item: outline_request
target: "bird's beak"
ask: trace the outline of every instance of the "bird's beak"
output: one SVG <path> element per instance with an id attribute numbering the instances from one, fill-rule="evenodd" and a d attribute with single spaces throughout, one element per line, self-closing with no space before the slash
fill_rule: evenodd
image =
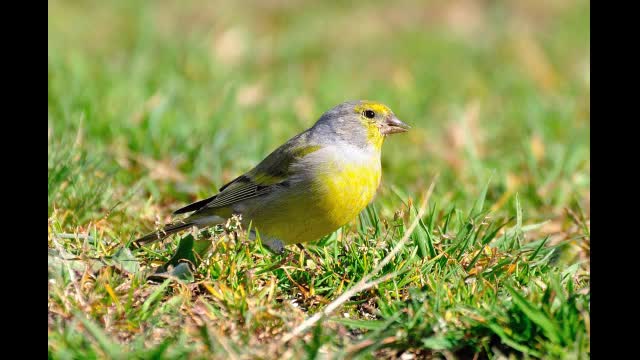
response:
<path id="1" fill-rule="evenodd" d="M 400 133 L 408 131 L 411 127 L 397 118 L 394 115 L 389 118 L 386 121 L 382 126 L 381 131 L 383 135 L 387 135 L 396 133 Z"/>

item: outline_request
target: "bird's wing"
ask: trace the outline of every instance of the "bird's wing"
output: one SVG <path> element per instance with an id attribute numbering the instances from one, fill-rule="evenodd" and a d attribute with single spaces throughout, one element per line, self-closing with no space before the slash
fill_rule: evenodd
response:
<path id="1" fill-rule="evenodd" d="M 293 174 L 292 164 L 307 155 L 320 149 L 321 146 L 306 144 L 305 132 L 290 140 L 267 156 L 263 161 L 250 171 L 238 177 L 220 188 L 220 193 L 212 197 L 193 203 L 174 212 L 175 215 L 200 210 L 226 207 L 239 202 L 268 194 L 278 187 L 288 187 L 288 181 Z"/>

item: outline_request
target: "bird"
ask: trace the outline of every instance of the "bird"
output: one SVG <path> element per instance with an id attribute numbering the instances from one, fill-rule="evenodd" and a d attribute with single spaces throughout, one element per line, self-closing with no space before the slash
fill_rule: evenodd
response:
<path id="1" fill-rule="evenodd" d="M 272 152 L 251 170 L 239 176 L 220 188 L 218 193 L 208 198 L 194 202 L 175 211 L 173 215 L 190 214 L 184 218 L 165 225 L 162 229 L 152 232 L 137 239 L 132 243 L 138 247 L 194 227 L 201 229 L 224 223 L 234 215 L 240 215 L 241 223 L 245 228 L 251 227 L 251 239 L 259 236 L 263 244 L 276 253 L 282 253 L 287 245 L 308 243 L 322 238 L 350 222 L 373 201 L 381 181 L 381 150 L 385 139 L 390 135 L 408 131 L 410 126 L 398 119 L 389 107 L 379 102 L 366 100 L 345 101 L 324 112 L 313 126 L 295 136 Z"/>

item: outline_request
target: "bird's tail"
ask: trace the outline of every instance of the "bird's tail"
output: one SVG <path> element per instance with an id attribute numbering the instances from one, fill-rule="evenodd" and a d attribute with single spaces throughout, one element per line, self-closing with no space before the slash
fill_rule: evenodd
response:
<path id="1" fill-rule="evenodd" d="M 139 247 L 144 244 L 164 239 L 169 236 L 173 234 L 189 228 L 189 227 L 197 225 L 193 222 L 179 222 L 166 225 L 163 229 L 147 234 L 136 240 L 131 244 L 135 247 Z"/>

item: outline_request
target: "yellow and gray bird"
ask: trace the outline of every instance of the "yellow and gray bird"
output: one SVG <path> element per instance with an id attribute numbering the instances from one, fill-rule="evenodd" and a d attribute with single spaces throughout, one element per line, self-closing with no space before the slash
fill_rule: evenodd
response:
<path id="1" fill-rule="evenodd" d="M 270 154 L 254 168 L 223 186 L 216 195 L 193 203 L 175 211 L 174 215 L 192 213 L 185 218 L 167 225 L 162 229 L 139 238 L 133 243 L 140 245 L 165 238 L 170 235 L 192 227 L 203 228 L 223 223 L 234 214 L 240 214 L 243 226 L 251 225 L 258 233 L 263 243 L 276 252 L 283 252 L 284 246 L 317 240 L 351 221 L 373 200 L 381 180 L 381 147 L 386 137 L 391 134 L 405 132 L 411 127 L 398 119 L 390 109 L 382 103 L 362 100 L 342 103 L 325 112 L 312 127 L 289 140 Z"/>

